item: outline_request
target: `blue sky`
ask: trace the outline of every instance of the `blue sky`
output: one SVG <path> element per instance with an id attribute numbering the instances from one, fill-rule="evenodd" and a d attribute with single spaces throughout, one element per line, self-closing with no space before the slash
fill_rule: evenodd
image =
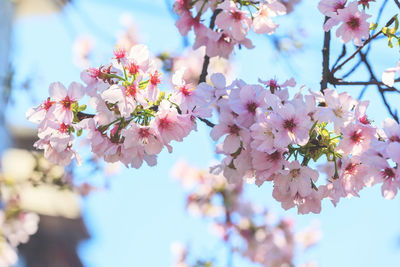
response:
<path id="1" fill-rule="evenodd" d="M 120 175 L 110 178 L 110 189 L 105 192 L 95 193 L 82 201 L 83 213 L 92 238 L 80 246 L 79 253 L 86 266 L 96 267 L 121 266 L 171 266 L 170 244 L 175 241 L 190 243 L 194 255 L 211 256 L 214 252 L 223 257 L 224 249 L 210 231 L 209 222 L 188 215 L 184 208 L 185 195 L 179 183 L 169 176 L 170 168 L 178 159 L 183 158 L 200 167 L 206 167 L 213 158 L 213 143 L 208 136 L 210 130 L 201 124 L 198 132 L 192 134 L 181 143 L 174 144 L 174 151 L 171 155 L 164 151 L 160 156 L 156 168 L 144 166 L 140 169 L 123 169 Z M 97 37 L 98 58 L 94 62 L 100 64 L 110 56 L 114 43 L 113 36 L 119 27 L 118 18 L 122 12 L 131 12 L 142 40 L 154 53 L 165 50 L 180 51 L 182 42 L 163 0 L 145 1 L 122 1 L 89 0 L 76 2 L 76 8 L 68 8 L 63 15 L 24 18 L 16 21 L 14 31 L 13 59 L 17 67 L 19 79 L 34 75 L 32 90 L 37 99 L 35 105 L 47 95 L 48 83 L 58 80 L 66 84 L 79 78 L 79 71 L 72 63 L 72 43 L 79 34 L 90 34 Z M 316 220 L 320 222 L 324 237 L 317 246 L 304 255 L 299 255 L 299 261 L 314 259 L 323 267 L 352 266 L 374 267 L 378 266 L 397 267 L 400 261 L 399 239 L 400 233 L 400 198 L 390 201 L 382 199 L 379 187 L 363 190 L 360 198 L 342 199 L 336 208 L 325 199 L 321 214 L 297 216 L 295 210 L 284 211 L 271 196 L 272 186 L 266 184 L 260 188 L 250 185 L 246 186 L 246 195 L 261 205 L 266 205 L 279 216 L 288 215 L 296 220 L 298 229 L 306 227 Z M 257 49 L 239 51 L 235 57 L 238 77 L 250 82 L 256 82 L 258 78 L 267 79 L 277 77 L 280 81 L 294 76 L 299 83 L 318 91 L 321 71 L 322 25 L 322 16 L 316 9 L 316 1 L 304 1 L 290 21 L 280 20 L 284 30 L 299 24 L 306 29 L 308 35 L 303 39 L 304 53 L 289 55 L 295 73 L 291 73 L 285 61 L 276 56 L 272 46 L 265 36 L 251 35 Z M 31 104 L 25 93 L 16 91 L 15 97 L 17 104 L 9 108 L 8 114 L 13 114 L 12 122 L 30 126 L 25 120 L 24 112 Z M 377 73 L 381 73 L 385 68 L 394 66 L 399 59 L 398 47 L 394 49 L 375 50 L 377 60 L 375 66 Z M 379 124 L 387 115 L 374 88 L 370 88 L 363 98 L 372 100 L 368 114 Z M 347 90 L 356 98 L 361 88 L 353 87 L 337 89 Z M 336 53 L 340 52 L 340 42 L 332 41 L 333 48 Z M 234 266 L 251 266 L 237 258 Z M 356 74 L 355 80 L 365 79 L 361 72 Z M 395 107 L 399 98 L 389 98 Z"/>

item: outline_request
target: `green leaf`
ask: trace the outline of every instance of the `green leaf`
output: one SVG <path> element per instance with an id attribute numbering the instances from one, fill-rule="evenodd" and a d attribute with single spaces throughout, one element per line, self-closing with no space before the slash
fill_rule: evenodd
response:
<path id="1" fill-rule="evenodd" d="M 393 48 L 392 39 L 392 37 L 389 37 L 388 40 L 388 46 L 391 48 Z"/>
<path id="2" fill-rule="evenodd" d="M 78 108 L 78 112 L 84 111 L 87 107 L 87 105 L 83 104 L 84 105 L 80 105 Z"/>
<path id="3" fill-rule="evenodd" d="M 369 29 L 371 31 L 376 29 L 378 25 L 379 24 L 375 23 L 371 22 Z"/>
<path id="4" fill-rule="evenodd" d="M 73 102 L 71 105 L 71 110 L 73 111 L 77 111 L 78 107 L 78 103 L 77 102 Z"/>

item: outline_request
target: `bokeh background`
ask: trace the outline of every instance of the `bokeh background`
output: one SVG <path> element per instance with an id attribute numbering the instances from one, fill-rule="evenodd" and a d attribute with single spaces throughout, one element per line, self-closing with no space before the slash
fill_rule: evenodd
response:
<path id="1" fill-rule="evenodd" d="M 108 61 L 118 39 L 127 29 L 127 25 L 134 25 L 134 34 L 138 42 L 146 44 L 155 55 L 165 52 L 178 54 L 185 49 L 189 49 L 193 36 L 183 39 L 174 25 L 176 18 L 172 12 L 172 1 L 156 0 L 72 0 L 0 0 L 0 72 L 3 82 L 4 99 L 2 103 L 1 148 L 13 147 L 16 139 L 20 140 L 32 133 L 33 126 L 25 118 L 25 112 L 29 107 L 38 105 L 47 95 L 49 83 L 59 81 L 65 84 L 79 80 L 81 70 L 89 63 L 96 66 Z M 220 239 L 212 232 L 210 221 L 189 216 L 185 208 L 186 195 L 180 183 L 171 177 L 171 167 L 182 158 L 196 166 L 206 169 L 216 157 L 213 152 L 215 145 L 209 137 L 209 128 L 200 124 L 197 131 L 186 138 L 184 142 L 175 144 L 172 155 L 165 151 L 160 154 L 157 166 L 153 167 L 142 166 L 139 170 L 123 168 L 106 176 L 101 172 L 93 172 L 90 167 L 82 167 L 74 172 L 78 182 L 87 181 L 99 185 L 105 185 L 105 190 L 96 191 L 79 199 L 78 207 L 67 198 L 62 202 L 73 205 L 79 212 L 72 218 L 65 217 L 64 223 L 73 225 L 66 230 L 60 226 L 64 221 L 49 222 L 48 227 L 56 232 L 76 233 L 72 248 L 59 247 L 73 251 L 75 246 L 83 266 L 103 267 L 116 266 L 172 266 L 173 258 L 170 248 L 172 243 L 178 241 L 189 245 L 193 255 L 218 257 L 220 266 L 226 266 L 224 260 L 226 252 Z M 318 224 L 323 236 L 318 244 L 305 254 L 297 254 L 298 263 L 313 259 L 322 267 L 353 266 L 374 267 L 378 266 L 395 267 L 400 266 L 400 201 L 398 197 L 391 201 L 382 199 L 379 187 L 363 190 L 358 198 L 342 200 L 336 207 L 324 200 L 321 214 L 297 215 L 295 210 L 284 211 L 272 197 L 272 185 L 266 183 L 260 188 L 254 185 L 245 185 L 245 195 L 257 204 L 268 207 L 277 217 L 290 216 L 296 223 L 296 230 Z M 323 16 L 317 9 L 318 1 L 304 0 L 295 6 L 294 12 L 277 20 L 281 25 L 275 37 L 250 35 L 256 47 L 252 50 L 237 50 L 231 60 L 234 76 L 243 79 L 248 83 L 275 78 L 282 81 L 294 76 L 298 84 L 319 91 L 322 58 Z M 379 40 L 371 56 L 376 73 L 381 73 L 387 68 L 395 66 L 399 60 L 399 48 L 385 48 L 385 40 Z M 371 87 L 363 91 L 362 98 L 370 100 L 369 116 L 379 125 L 388 115 L 376 90 Z M 339 91 L 346 90 L 356 98 L 360 96 L 363 87 L 337 87 Z M 351 77 L 355 80 L 367 80 L 365 70 L 361 68 Z M 341 44 L 335 38 L 332 42 L 334 59 L 340 52 Z M 237 256 L 234 260 L 234 266 L 255 266 Z M 394 108 L 399 108 L 399 97 L 394 95 L 388 99 Z M 74 257 L 54 250 L 48 257 Z M 17 266 L 41 266 L 22 259 Z M 59 234 L 56 239 L 73 239 L 70 234 Z M 394 9 L 389 9 L 382 17 L 390 18 Z M 63 212 L 59 212 L 48 217 L 63 217 Z M 85 61 L 79 56 L 85 53 L 89 51 Z M 52 265 L 57 266 L 80 266 L 76 265 Z"/>

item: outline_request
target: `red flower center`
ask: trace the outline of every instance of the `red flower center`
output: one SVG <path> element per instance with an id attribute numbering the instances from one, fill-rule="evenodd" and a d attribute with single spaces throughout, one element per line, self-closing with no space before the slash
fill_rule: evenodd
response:
<path id="1" fill-rule="evenodd" d="M 296 126 L 296 125 L 293 118 L 292 119 L 286 120 L 284 121 L 283 128 L 289 130 L 291 133 L 293 130 Z"/>
<path id="2" fill-rule="evenodd" d="M 343 9 L 344 9 L 345 5 L 344 3 L 336 3 L 334 7 L 336 13 L 338 11 L 336 10 Z"/>
<path id="3" fill-rule="evenodd" d="M 360 26 L 360 22 L 359 18 L 352 16 L 354 17 L 352 17 L 345 23 L 353 30 L 357 30 Z"/>
<path id="4" fill-rule="evenodd" d="M 358 143 L 362 142 L 363 138 L 361 129 L 356 130 L 358 131 L 354 131 L 350 138 L 354 143 Z"/>
<path id="5" fill-rule="evenodd" d="M 252 102 L 251 102 L 247 104 L 247 109 L 250 113 L 255 114 L 255 112 L 258 106 L 256 103 Z"/>
<path id="6" fill-rule="evenodd" d="M 118 49 L 116 49 L 113 51 L 116 58 L 117 59 L 119 60 L 120 59 L 124 58 L 126 53 L 124 49 L 116 48 Z"/>
<path id="7" fill-rule="evenodd" d="M 269 160 L 275 162 L 273 161 L 277 161 L 281 159 L 281 153 L 277 151 L 273 152 L 272 154 L 268 155 L 268 158 Z"/>
<path id="8" fill-rule="evenodd" d="M 360 116 L 359 120 L 362 124 L 366 125 L 371 124 L 371 123 L 366 115 L 365 115 L 361 117 Z"/>
<path id="9" fill-rule="evenodd" d="M 232 17 L 235 21 L 239 21 L 242 20 L 242 13 L 238 12 L 239 11 L 235 11 L 233 12 L 232 13 Z"/>
<path id="10" fill-rule="evenodd" d="M 130 96 L 130 97 L 134 98 L 137 92 L 137 90 L 136 86 L 132 84 L 132 85 L 127 86 L 125 91 L 126 95 Z"/>
<path id="11" fill-rule="evenodd" d="M 345 171 L 348 174 L 354 174 L 356 170 L 356 168 L 358 164 L 354 163 L 350 163 L 346 166 Z"/>
<path id="12" fill-rule="evenodd" d="M 54 103 L 54 101 L 50 101 L 50 97 L 48 97 L 46 101 L 42 104 L 42 107 L 47 111 L 49 110 Z"/>
<path id="13" fill-rule="evenodd" d="M 71 105 L 71 104 L 74 102 L 70 100 L 69 96 L 66 96 L 61 102 L 61 103 L 65 109 L 70 109 Z"/>
<path id="14" fill-rule="evenodd" d="M 159 80 L 159 75 L 157 71 L 155 71 L 154 75 L 152 74 L 150 74 L 150 82 L 153 86 L 157 86 L 157 84 L 161 83 L 160 78 Z"/>
<path id="15" fill-rule="evenodd" d="M 97 68 L 89 68 L 88 71 L 89 76 L 93 78 L 98 78 L 100 76 L 101 72 L 101 70 Z"/>
<path id="16" fill-rule="evenodd" d="M 386 167 L 388 168 L 385 168 L 382 172 L 382 176 L 386 179 L 394 178 L 395 176 L 395 174 L 392 168 Z"/>
<path id="17" fill-rule="evenodd" d="M 129 62 L 128 69 L 129 74 L 133 75 L 139 72 L 139 66 L 131 62 L 130 64 Z"/>
<path id="18" fill-rule="evenodd" d="M 240 128 L 235 124 L 231 125 L 228 126 L 228 127 L 230 131 L 230 134 L 234 134 L 238 135 L 240 130 Z"/>
<path id="19" fill-rule="evenodd" d="M 167 117 L 163 117 L 165 118 L 161 118 L 159 122 L 159 128 L 164 129 L 165 129 L 169 128 L 171 124 Z"/>
<path id="20" fill-rule="evenodd" d="M 141 138 L 146 138 L 150 136 L 150 132 L 148 128 L 142 128 L 138 131 L 140 132 L 138 133 Z"/>
<path id="21" fill-rule="evenodd" d="M 185 96 L 189 96 L 192 95 L 192 91 L 185 85 L 180 88 L 180 92 Z"/>
<path id="22" fill-rule="evenodd" d="M 64 123 L 62 123 L 59 128 L 58 130 L 60 133 L 64 133 L 68 132 L 69 128 L 69 125 L 67 125 Z"/>

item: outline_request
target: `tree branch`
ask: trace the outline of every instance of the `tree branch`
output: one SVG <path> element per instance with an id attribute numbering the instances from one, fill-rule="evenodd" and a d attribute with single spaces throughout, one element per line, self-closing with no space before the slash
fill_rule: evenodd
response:
<path id="1" fill-rule="evenodd" d="M 324 42 L 322 52 L 323 57 L 322 66 L 322 74 L 321 83 L 320 81 L 321 86 L 320 90 L 323 94 L 323 92 L 327 87 L 328 81 L 330 74 L 329 62 L 330 52 L 330 37 L 331 39 L 330 31 L 328 31 L 324 33 Z M 325 24 L 328 19 L 326 15 L 325 18 Z"/>
<path id="2" fill-rule="evenodd" d="M 205 54 L 203 63 L 202 70 L 198 83 L 206 82 L 206 78 L 208 74 L 208 72 L 207 72 L 210 61 L 210 57 L 206 54 Z M 213 30 L 215 26 L 215 22 L 217 15 L 223 10 L 221 9 L 216 9 L 212 15 L 209 27 L 212 31 Z M 203 122 L 208 126 L 212 128 L 213 126 L 214 128 L 215 124 L 206 119 L 198 117 L 199 120 Z"/>
<path id="3" fill-rule="evenodd" d="M 89 114 L 81 112 L 78 112 L 77 115 L 78 119 L 81 121 L 88 118 L 92 118 L 96 115 L 92 114 Z"/>
<path id="4" fill-rule="evenodd" d="M 339 62 L 346 54 L 346 46 L 344 43 L 342 47 L 342 51 L 341 53 L 333 65 L 332 68 L 336 67 L 336 66 Z"/>
<path id="5" fill-rule="evenodd" d="M 389 91 L 393 91 L 400 92 L 399 90 L 393 87 L 388 86 L 383 83 L 384 82 L 374 80 L 366 81 L 344 81 L 340 79 L 335 79 L 337 78 L 330 80 L 329 79 L 329 83 L 333 85 L 376 85 L 387 86 L 388 88 L 389 89 L 384 89 L 382 90 Z M 400 79 L 396 79 L 395 82 L 399 82 L 400 80 Z"/>
<path id="6" fill-rule="evenodd" d="M 206 119 L 198 117 L 197 117 L 199 120 L 203 122 L 208 126 L 212 128 L 216 125 L 215 124 Z"/>
<path id="7" fill-rule="evenodd" d="M 399 123 L 399 119 L 397 115 L 397 112 L 393 112 L 385 96 L 385 90 L 378 84 L 376 84 L 378 91 L 380 94 L 383 102 L 386 107 L 387 110 L 394 120 L 398 123 Z M 366 56 L 364 53 L 360 52 L 361 61 L 364 63 L 367 68 L 371 78 L 371 80 L 377 80 L 375 75 L 372 69 L 371 65 L 370 65 Z"/>
<path id="8" fill-rule="evenodd" d="M 399 0 L 394 0 L 399 9 L 400 9 L 400 4 Z"/>
<path id="9" fill-rule="evenodd" d="M 207 70 L 209 65 L 210 59 L 210 57 L 206 54 L 204 57 L 204 58 L 201 75 L 200 74 L 199 82 L 197 83 L 205 82 L 208 74 Z M 223 10 L 221 9 L 216 9 L 212 15 L 209 27 L 212 31 L 213 30 L 215 26 L 215 22 L 217 15 Z"/>

